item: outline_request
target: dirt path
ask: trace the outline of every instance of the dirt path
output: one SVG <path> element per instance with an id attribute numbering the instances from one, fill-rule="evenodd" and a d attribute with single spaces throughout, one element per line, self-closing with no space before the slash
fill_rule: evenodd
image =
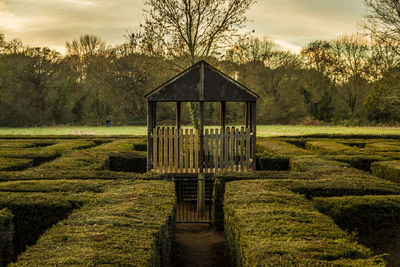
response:
<path id="1" fill-rule="evenodd" d="M 206 224 L 177 224 L 176 240 L 175 247 L 175 267 L 212 267 L 216 266 L 221 267 L 229 266 L 224 255 L 224 241 L 223 234 L 212 229 L 212 227 Z"/>

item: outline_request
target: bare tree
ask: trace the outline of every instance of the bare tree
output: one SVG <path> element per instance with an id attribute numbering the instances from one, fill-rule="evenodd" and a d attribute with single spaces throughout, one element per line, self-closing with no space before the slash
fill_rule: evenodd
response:
<path id="1" fill-rule="evenodd" d="M 54 86 L 54 82 L 57 78 L 59 64 L 62 56 L 57 52 L 48 48 L 30 48 L 28 47 L 20 57 L 17 66 L 17 78 L 24 85 L 26 92 L 29 92 L 31 101 L 30 105 L 35 108 L 39 109 L 40 113 L 40 123 L 44 125 L 44 119 L 48 104 L 48 97 Z"/>
<path id="2" fill-rule="evenodd" d="M 286 51 L 281 50 L 279 46 L 270 39 L 265 37 L 261 39 L 253 36 L 246 36 L 240 38 L 226 53 L 226 59 L 240 64 L 253 63 L 260 62 L 266 67 L 273 69 L 285 67 L 301 66 L 301 62 L 300 57 L 296 55 Z"/>
<path id="3" fill-rule="evenodd" d="M 79 40 L 75 39 L 71 43 L 66 41 L 67 55 L 73 56 L 77 56 L 81 58 L 88 57 L 86 56 L 91 56 L 104 52 L 106 47 L 106 43 L 100 37 L 93 35 L 86 34 L 80 36 Z"/>
<path id="4" fill-rule="evenodd" d="M 374 81 L 378 80 L 382 78 L 384 73 L 391 69 L 396 67 L 400 65 L 400 55 L 393 49 L 393 45 L 389 44 L 388 41 L 384 42 L 381 40 L 376 38 L 372 38 L 371 45 L 371 51 L 370 66 L 372 73 L 374 73 L 373 77 L 372 77 Z"/>
<path id="5" fill-rule="evenodd" d="M 338 94 L 340 98 L 342 98 L 348 107 L 350 115 L 354 114 L 357 105 L 362 103 L 363 98 L 365 95 L 366 84 L 370 77 L 371 72 L 369 63 L 370 61 L 370 45 L 366 39 L 364 39 L 358 35 L 350 35 L 346 36 L 343 36 L 332 42 L 331 47 L 331 52 L 333 53 L 332 66 L 332 76 L 338 87 Z"/>
<path id="6" fill-rule="evenodd" d="M 367 33 L 385 43 L 391 47 L 400 55 L 400 4 L 399 0 L 364 0 L 364 4 L 367 10 L 366 14 L 364 16 L 366 20 L 361 24 L 362 27 Z"/>
<path id="7" fill-rule="evenodd" d="M 305 47 L 301 50 L 301 54 L 303 57 L 307 66 L 312 68 L 326 75 L 330 75 L 332 71 L 333 61 L 333 54 L 331 50 L 331 46 L 332 44 L 328 41 L 321 41 L 317 40 L 317 41 L 312 42 Z"/>
<path id="8" fill-rule="evenodd" d="M 256 0 L 146 0 L 145 3 L 149 8 L 145 14 L 145 21 L 141 26 L 142 32 L 140 36 L 140 44 L 152 52 L 161 54 L 166 58 L 185 59 L 189 59 L 189 63 L 193 63 L 200 58 L 204 58 L 217 54 L 219 49 L 227 45 L 236 36 L 240 35 L 239 30 L 245 27 L 247 19 L 245 13 Z M 131 40 L 135 40 L 138 35 L 133 34 Z"/>
<path id="9" fill-rule="evenodd" d="M 145 21 L 141 26 L 141 32 L 137 34 L 130 34 L 129 38 L 132 44 L 140 46 L 144 51 L 148 51 L 151 54 L 160 55 L 172 63 L 180 69 L 184 69 L 189 64 L 193 64 L 199 59 L 217 55 L 221 48 L 230 44 L 233 39 L 240 36 L 240 29 L 244 28 L 247 20 L 245 13 L 256 0 L 146 0 L 145 5 L 149 8 L 145 13 Z M 189 110 L 194 127 L 198 128 L 199 122 L 199 106 L 194 103 L 188 103 Z M 176 61 L 184 61 L 179 63 Z"/>

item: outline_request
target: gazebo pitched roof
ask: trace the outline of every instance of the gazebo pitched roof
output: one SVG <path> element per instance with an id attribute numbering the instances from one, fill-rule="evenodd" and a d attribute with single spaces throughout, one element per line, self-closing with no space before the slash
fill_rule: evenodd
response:
<path id="1" fill-rule="evenodd" d="M 157 88 L 145 95 L 145 96 L 149 101 L 164 102 L 173 102 L 177 101 L 186 102 L 196 102 L 203 101 L 207 102 L 230 101 L 234 102 L 245 101 L 256 101 L 259 97 L 257 94 L 204 61 L 200 61 Z"/>

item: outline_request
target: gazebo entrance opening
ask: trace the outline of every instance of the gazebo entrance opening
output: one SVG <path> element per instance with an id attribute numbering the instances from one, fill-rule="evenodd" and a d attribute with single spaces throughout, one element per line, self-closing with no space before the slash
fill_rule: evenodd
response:
<path id="1" fill-rule="evenodd" d="M 166 175 L 175 179 L 178 197 L 178 221 L 187 221 L 186 218 L 179 218 L 179 200 L 184 202 L 197 196 L 197 219 L 188 221 L 202 221 L 207 220 L 206 211 L 207 186 L 206 178 L 220 171 L 246 172 L 256 169 L 256 102 L 259 97 L 255 93 L 210 65 L 204 61 L 200 61 L 175 77 L 146 95 L 148 110 L 147 120 L 148 132 L 148 151 L 147 170 Z M 176 102 L 176 122 L 174 126 L 166 127 L 158 127 L 156 118 L 158 102 Z M 199 129 L 181 127 L 182 104 L 187 102 L 198 102 L 200 108 Z M 226 102 L 245 103 L 245 110 L 244 115 L 245 125 L 237 127 L 226 127 Z M 215 128 L 204 127 L 204 104 L 210 102 L 219 102 L 220 110 L 220 126 Z M 186 183 L 180 183 L 178 178 L 185 180 L 192 178 L 191 187 L 197 183 L 197 192 L 180 188 Z"/>

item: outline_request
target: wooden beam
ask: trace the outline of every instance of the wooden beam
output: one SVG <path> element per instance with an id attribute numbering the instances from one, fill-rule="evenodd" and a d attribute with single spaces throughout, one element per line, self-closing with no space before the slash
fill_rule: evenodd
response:
<path id="1" fill-rule="evenodd" d="M 222 165 L 220 166 L 226 166 L 222 164 L 225 162 L 226 157 L 225 153 L 226 149 L 225 139 L 226 125 L 226 103 L 225 101 L 221 101 L 220 104 L 220 118 L 221 132 L 221 136 L 223 136 L 221 140 L 221 150 L 222 152 L 221 157 L 221 161 Z"/>
<path id="2" fill-rule="evenodd" d="M 147 171 L 151 171 L 152 167 L 152 158 L 153 150 L 152 135 L 151 135 L 153 128 L 153 114 L 154 116 L 153 107 L 153 103 L 152 101 L 148 101 L 147 104 L 147 136 L 148 134 L 147 143 Z"/>
<path id="3" fill-rule="evenodd" d="M 256 133 L 257 135 L 256 128 L 256 101 L 252 101 L 254 102 L 251 102 L 251 132 L 253 133 L 252 150 L 253 165 L 252 168 L 255 172 L 256 168 Z"/>
<path id="4" fill-rule="evenodd" d="M 248 101 L 246 101 L 245 106 L 245 124 L 246 128 L 245 126 L 246 129 L 251 127 L 248 127 L 251 125 L 249 125 L 250 123 L 250 102 Z"/>
<path id="5" fill-rule="evenodd" d="M 224 101 L 219 102 L 221 103 L 220 114 L 220 124 L 223 131 L 225 131 L 226 123 L 226 102 Z"/>
<path id="6" fill-rule="evenodd" d="M 157 102 L 152 101 L 153 105 L 153 112 L 152 119 L 153 117 L 152 127 L 153 129 L 157 127 Z"/>
<path id="7" fill-rule="evenodd" d="M 180 101 L 176 102 L 176 126 L 178 130 L 181 128 L 181 106 L 182 106 Z"/>
<path id="8" fill-rule="evenodd" d="M 200 171 L 201 175 L 203 172 L 203 168 L 204 146 L 204 102 L 200 102 L 200 127 L 199 131 L 200 145 L 200 161 L 199 159 L 200 167 Z"/>

